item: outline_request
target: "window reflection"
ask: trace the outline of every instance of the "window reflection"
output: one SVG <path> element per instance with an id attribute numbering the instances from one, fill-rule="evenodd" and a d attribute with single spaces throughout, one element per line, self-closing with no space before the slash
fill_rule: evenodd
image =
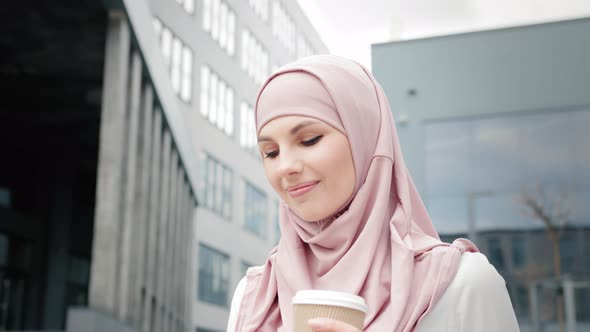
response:
<path id="1" fill-rule="evenodd" d="M 523 236 L 516 235 L 512 237 L 511 250 L 512 248 L 512 264 L 514 268 L 519 268 L 523 267 L 525 263 L 526 249 L 526 238 Z"/>
<path id="2" fill-rule="evenodd" d="M 424 124 L 426 194 L 424 198 L 433 221 L 443 240 L 449 242 L 458 237 L 468 236 L 470 223 L 475 225 L 478 246 L 504 277 L 519 319 L 529 319 L 531 285 L 554 285 L 547 282 L 555 279 L 558 273 L 579 281 L 590 279 L 590 183 L 590 156 L 587 145 L 590 140 L 590 110 L 545 112 L 430 122 Z M 549 215 L 554 215 L 560 205 L 566 213 L 560 218 L 552 218 L 559 235 L 559 247 L 553 246 L 545 224 L 524 205 L 522 199 L 523 187 L 538 200 Z M 558 289 L 544 286 L 538 292 L 542 320 L 556 322 L 555 304 Z M 577 320 L 590 321 L 588 289 L 576 288 L 575 294 Z M 559 258 L 561 269 L 557 272 L 555 257 Z"/>
<path id="3" fill-rule="evenodd" d="M 472 180 L 472 172 L 470 159 L 471 151 L 471 128 L 463 122 L 441 122 L 427 125 L 425 129 L 425 142 L 426 178 L 429 199 L 434 196 L 462 195 L 470 190 L 470 184 Z"/>
<path id="4" fill-rule="evenodd" d="M 229 257 L 228 255 L 210 247 L 200 244 L 199 247 L 199 262 L 198 299 L 205 302 L 225 307 L 228 305 L 229 281 Z"/>
<path id="5" fill-rule="evenodd" d="M 524 213 L 522 203 L 518 200 L 524 187 L 533 190 L 538 185 L 549 193 L 567 192 L 571 209 L 571 224 L 590 225 L 590 207 L 587 203 L 590 199 L 590 159 L 585 142 L 590 141 L 590 133 L 585 127 L 590 121 L 590 111 L 562 112 L 523 114 L 490 118 L 477 118 L 425 123 L 425 165 L 427 189 L 426 200 L 435 224 L 441 233 L 467 232 L 467 211 L 473 203 L 478 230 L 535 228 L 543 226 L 539 221 Z M 477 196 L 472 203 L 465 202 L 468 195 L 480 192 L 486 192 L 491 194 Z"/>
<path id="6" fill-rule="evenodd" d="M 262 238 L 264 238 L 266 234 L 267 223 L 266 222 L 267 202 L 265 193 L 260 190 L 248 182 L 245 182 L 244 216 L 244 228 L 254 234 Z"/>
<path id="7" fill-rule="evenodd" d="M 487 241 L 487 246 L 488 258 L 491 263 L 499 270 L 503 270 L 505 266 L 501 240 L 498 238 L 489 238 Z"/>
<path id="8" fill-rule="evenodd" d="M 232 188 L 233 184 L 232 177 L 232 171 L 225 165 L 221 163 L 211 156 L 204 152 L 199 154 L 199 174 L 201 179 L 200 183 L 199 192 L 200 198 L 204 206 L 223 217 L 227 220 L 231 220 L 232 214 Z"/>

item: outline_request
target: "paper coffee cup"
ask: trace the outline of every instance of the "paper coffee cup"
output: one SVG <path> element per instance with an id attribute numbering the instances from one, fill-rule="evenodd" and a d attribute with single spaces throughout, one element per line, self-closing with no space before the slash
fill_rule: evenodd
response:
<path id="1" fill-rule="evenodd" d="M 309 326 L 308 321 L 313 318 L 330 318 L 344 322 L 354 326 L 361 330 L 363 329 L 364 321 L 367 310 L 367 305 L 362 297 L 342 292 L 318 290 L 303 290 L 296 293 L 292 300 L 293 307 L 294 327 L 294 332 L 314 332 Z"/>

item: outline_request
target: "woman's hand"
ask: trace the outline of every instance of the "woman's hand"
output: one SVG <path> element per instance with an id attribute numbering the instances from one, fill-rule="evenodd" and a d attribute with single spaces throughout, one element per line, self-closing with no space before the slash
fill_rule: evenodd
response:
<path id="1" fill-rule="evenodd" d="M 311 319 L 308 323 L 311 328 L 316 332 L 361 332 L 357 328 L 353 326 L 343 322 L 337 320 L 326 318 L 317 318 L 315 319 Z"/>

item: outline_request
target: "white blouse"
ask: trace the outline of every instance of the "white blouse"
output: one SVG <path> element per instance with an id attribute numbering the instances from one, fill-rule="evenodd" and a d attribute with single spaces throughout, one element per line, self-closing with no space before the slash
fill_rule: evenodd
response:
<path id="1" fill-rule="evenodd" d="M 518 332 L 519 328 L 511 302 L 503 279 L 483 254 L 467 252 L 462 255 L 458 270 L 454 278 L 437 303 L 415 328 L 414 332 L 498 332 Z M 228 322 L 227 332 L 236 332 L 237 311 L 240 306 L 247 280 L 243 278 L 239 283 L 235 291 L 231 306 L 230 316 Z"/>

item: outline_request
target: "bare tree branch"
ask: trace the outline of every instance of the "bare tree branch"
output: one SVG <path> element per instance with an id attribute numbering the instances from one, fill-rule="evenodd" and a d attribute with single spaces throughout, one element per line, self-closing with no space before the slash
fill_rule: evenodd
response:
<path id="1" fill-rule="evenodd" d="M 537 182 L 535 188 L 537 194 L 530 194 L 526 187 L 521 190 L 520 200 L 524 206 L 527 214 L 532 217 L 541 221 L 544 225 L 551 242 L 552 242 L 555 278 L 559 279 L 561 276 L 561 266 L 560 239 L 563 231 L 572 213 L 572 208 L 568 206 L 569 198 L 564 187 L 561 193 L 549 195 L 543 189 L 541 185 Z M 564 332 L 563 315 L 563 298 L 557 293 L 557 313 L 560 332 Z M 522 271 L 522 277 L 527 278 L 535 277 L 540 271 L 531 266 Z"/>

